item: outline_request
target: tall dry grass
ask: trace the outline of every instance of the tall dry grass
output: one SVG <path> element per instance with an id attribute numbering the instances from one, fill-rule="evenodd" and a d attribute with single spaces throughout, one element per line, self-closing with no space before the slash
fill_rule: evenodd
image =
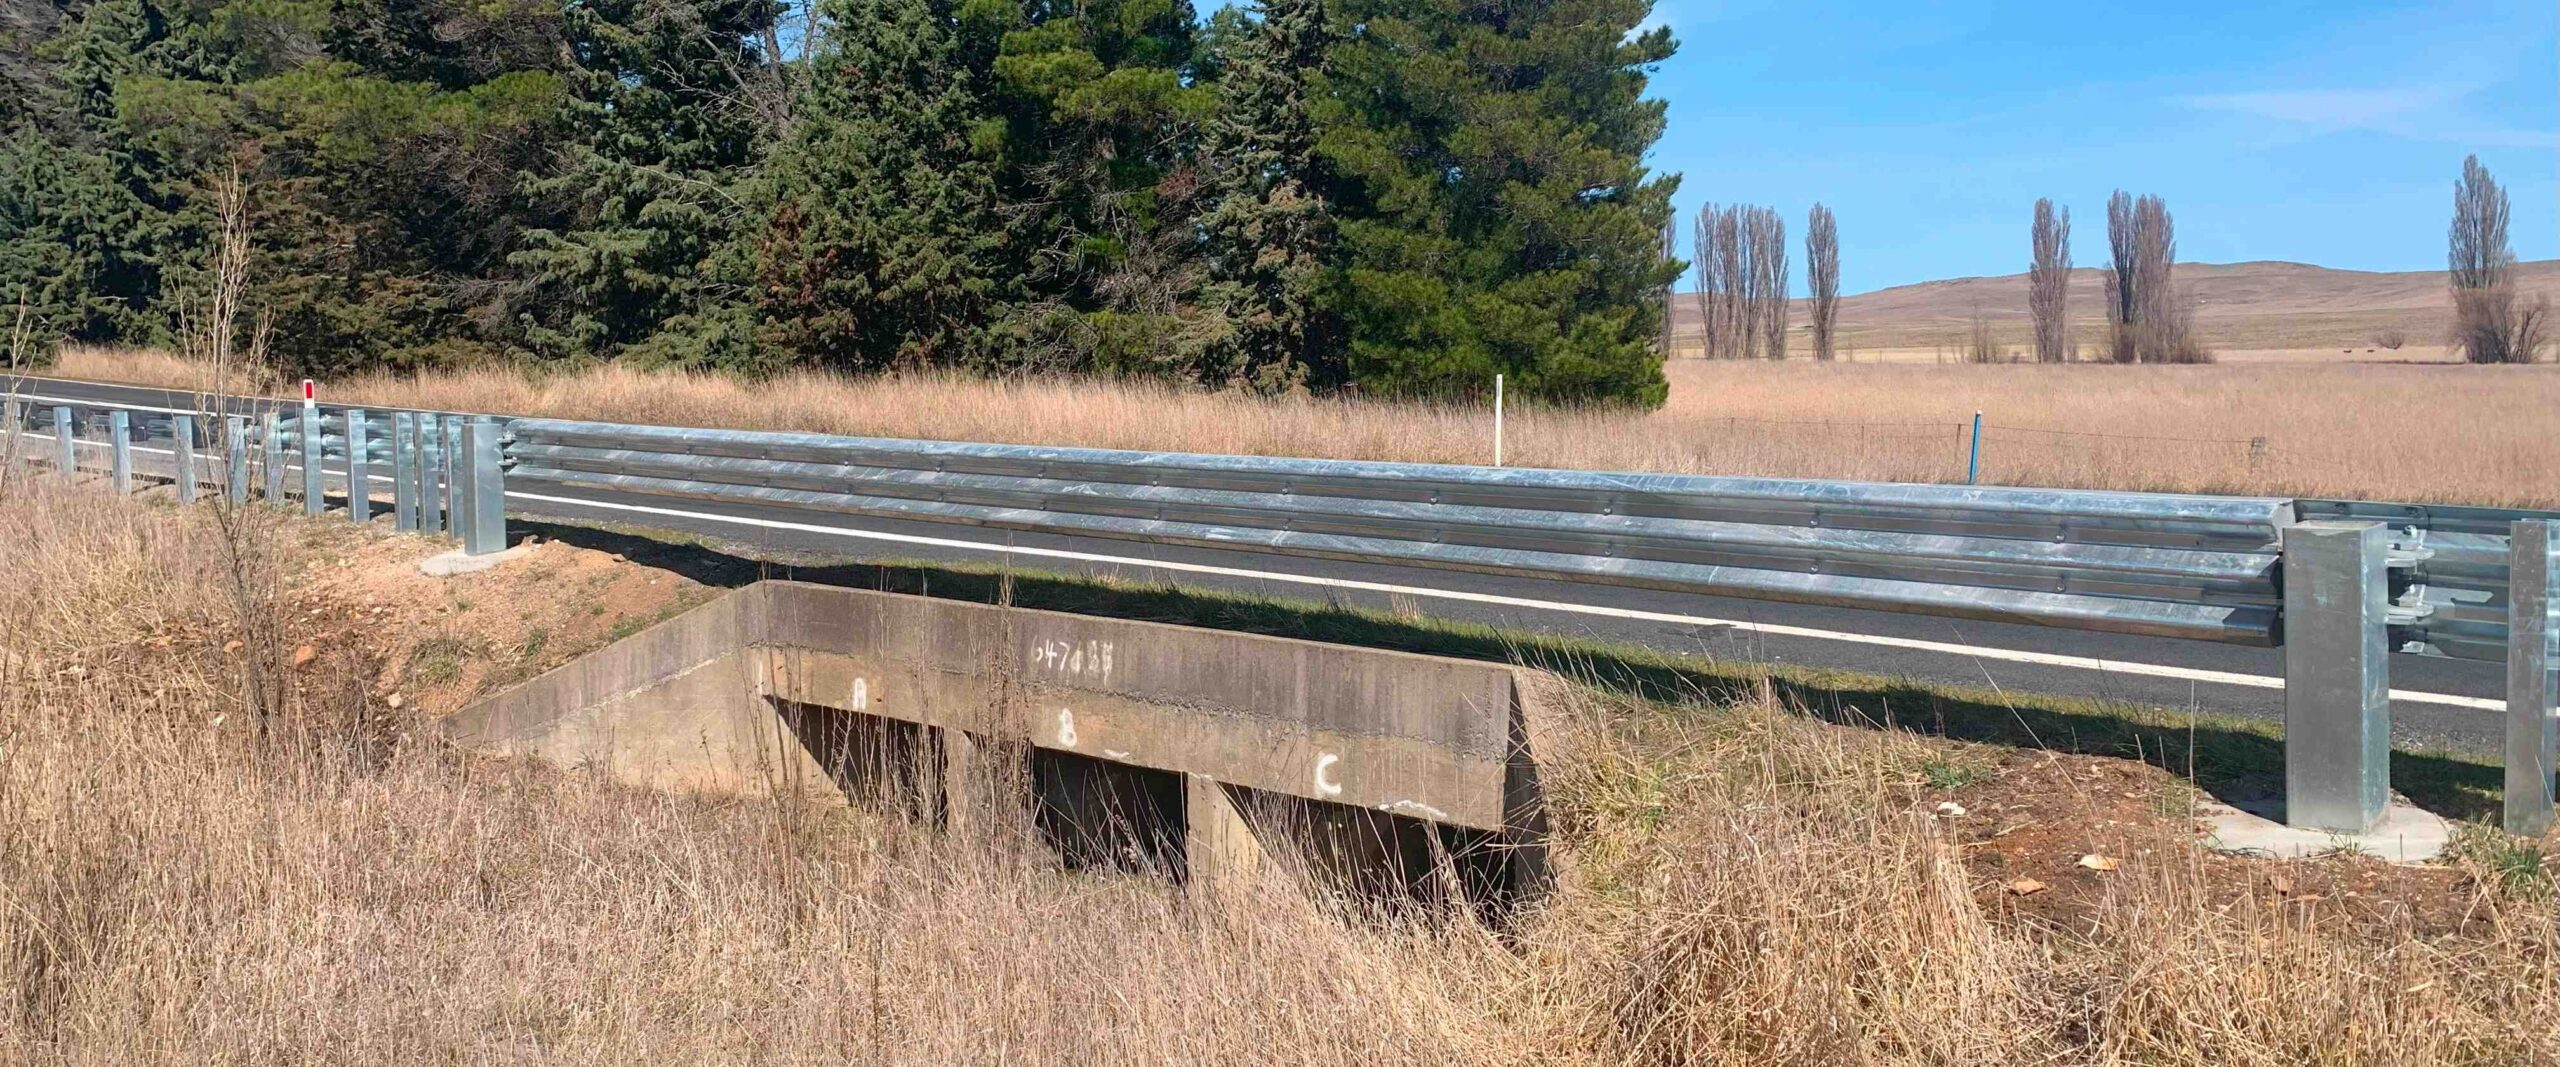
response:
<path id="1" fill-rule="evenodd" d="M 1928 482 L 1963 480 L 1973 413 L 1986 416 L 1982 480 L 1994 484 L 2392 499 L 2505 506 L 2560 506 L 2560 368 L 2355 364 L 2181 366 L 1816 364 L 1757 361 L 1674 361 L 1670 404 L 1648 415 L 1609 409 L 1529 408 L 1508 413 L 1505 458 L 1522 466 Z M 608 366 L 550 375 L 488 369 L 411 376 L 377 375 L 330 383 L 327 395 L 350 402 L 547 416 L 957 440 L 1443 463 L 1489 463 L 1492 419 L 1484 406 L 1326 399 L 1267 400 L 1139 382 L 1043 379 L 992 381 L 940 374 L 858 379 L 803 372 L 753 384 L 715 375 L 656 374 Z M 164 354 L 72 349 L 57 368 L 63 375 L 203 388 L 198 369 Z"/>
<path id="2" fill-rule="evenodd" d="M 360 651 L 336 647 L 294 674 L 284 726 L 262 738 L 242 724 L 241 610 L 216 572 L 223 533 L 201 515 L 23 479 L 0 485 L 0 547 L 18 594 L 0 618 L 0 1061 L 18 1063 L 752 1062 L 1327 1063 L 2512 1063 L 2560 1058 L 2560 987 L 2550 906 L 2481 898 L 2485 931 L 2456 937 L 2324 922 L 2212 893 L 2199 861 L 2176 857 L 2129 870 L 2083 926 L 2056 930 L 1999 913 L 1905 785 L 1942 750 L 1924 739 L 1830 727 L 1758 700 L 1735 709 L 1667 709 L 1584 692 L 1570 696 L 1547 757 L 1562 877 L 1554 897 L 1502 939 L 1459 925 L 1343 921 L 1281 885 L 1195 900 L 1147 876 L 1067 873 L 1015 837 L 952 837 L 859 810 L 663 794 L 444 750 L 372 704 Z M 262 545 L 290 576 L 317 561 L 289 520 Z"/>

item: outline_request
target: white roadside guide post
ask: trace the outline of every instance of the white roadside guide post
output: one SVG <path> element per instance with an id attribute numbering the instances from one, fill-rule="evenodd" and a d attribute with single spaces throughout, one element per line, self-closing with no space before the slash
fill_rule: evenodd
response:
<path id="1" fill-rule="evenodd" d="M 323 475 L 324 439 L 323 428 L 316 402 L 316 389 L 313 379 L 303 379 L 302 384 L 303 399 L 300 427 L 301 457 L 303 472 L 304 513 L 316 517 L 322 513 L 324 504 Z"/>
<path id="2" fill-rule="evenodd" d="M 2505 758 L 2503 826 L 2509 833 L 2539 837 L 2553 821 L 2555 760 L 2560 753 L 2560 653 L 2560 543 L 2551 520 L 2521 520 L 2511 524 L 2509 570 L 2508 725 Z"/>
<path id="3" fill-rule="evenodd" d="M 1494 432 L 1493 467 L 1503 467 L 1503 418 L 1504 396 L 1504 376 L 1498 373 L 1495 377 L 1494 406 Z"/>

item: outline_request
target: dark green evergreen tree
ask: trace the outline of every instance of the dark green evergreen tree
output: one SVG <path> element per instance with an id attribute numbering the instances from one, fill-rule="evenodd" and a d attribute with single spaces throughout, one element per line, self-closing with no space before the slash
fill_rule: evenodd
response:
<path id="1" fill-rule="evenodd" d="M 706 266 L 743 219 L 734 187 L 759 150 L 758 137 L 782 118 L 770 109 L 787 90 L 758 43 L 777 14 L 769 0 L 582 0 L 567 6 L 563 24 L 572 60 L 561 121 L 571 165 L 525 184 L 528 195 L 559 206 L 566 225 L 529 229 L 509 261 L 529 273 L 525 318 L 528 343 L 544 353 L 610 358 L 634 347 L 657 363 L 714 364 L 743 358 L 733 342 L 744 339 L 716 328 L 722 312 L 744 298 L 743 289 L 707 275 Z"/>
<path id="2" fill-rule="evenodd" d="M 829 38 L 797 100 L 790 139 L 775 152 L 758 184 L 759 226 L 750 232 L 753 302 L 765 358 L 852 369 L 965 363 L 980 357 L 989 326 L 1006 294 L 999 284 L 1004 243 L 995 184 L 996 131 L 987 121 L 961 53 L 949 0 L 826 0 L 819 8 Z"/>
<path id="3" fill-rule="evenodd" d="M 1648 66 L 1670 57 L 1675 45 L 1666 29 L 1637 33 L 1651 0 L 1524 0 L 1495 4 L 1440 0 L 1337 0 L 1336 24 L 1355 28 L 1331 50 L 1316 103 L 1317 150 L 1347 255 L 1340 285 L 1328 299 L 1348 323 L 1352 377 L 1362 389 L 1379 393 L 1445 395 L 1485 392 L 1498 371 L 1523 395 L 1559 401 L 1606 400 L 1659 404 L 1667 392 L 1654 342 L 1662 311 L 1655 296 L 1682 268 L 1658 257 L 1658 241 L 1676 179 L 1650 177 L 1642 158 L 1663 129 L 1663 104 L 1644 98 Z"/>
<path id="4" fill-rule="evenodd" d="M 1031 359 L 1114 372 L 1190 373 L 1208 320 L 1198 313 L 1197 174 L 1190 158 L 1198 118 L 1213 102 L 1207 90 L 1187 82 L 1195 59 L 1194 10 L 1189 0 L 1025 0 L 1016 7 L 997 0 L 975 0 L 964 23 L 977 41 L 991 40 L 989 107 L 1004 121 L 1002 182 L 1012 256 L 1028 288 L 1015 326 Z"/>
<path id="5" fill-rule="evenodd" d="M 1204 300 L 1226 328 L 1206 346 L 1203 374 L 1214 380 L 1270 392 L 1339 385 L 1346 375 L 1336 318 L 1321 302 L 1322 290 L 1337 257 L 1333 216 L 1311 172 L 1318 161 L 1310 105 L 1331 40 L 1324 22 L 1324 0 L 1264 0 L 1258 18 L 1236 30 L 1218 65 L 1219 108 L 1205 126 L 1202 151 L 1211 197 L 1201 220 L 1208 282 Z"/>

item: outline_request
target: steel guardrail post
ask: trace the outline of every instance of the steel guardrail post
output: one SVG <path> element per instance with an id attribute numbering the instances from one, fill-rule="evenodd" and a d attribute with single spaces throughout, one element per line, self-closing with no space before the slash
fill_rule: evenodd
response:
<path id="1" fill-rule="evenodd" d="M 304 416 L 299 420 L 303 494 L 304 498 L 303 510 L 306 515 L 315 517 L 322 514 L 325 502 L 323 484 L 325 451 L 322 444 L 324 417 L 318 414 L 316 409 L 306 404 Z"/>
<path id="2" fill-rule="evenodd" d="M 366 411 L 352 408 L 344 412 L 346 455 L 347 508 L 351 522 L 361 525 L 370 521 L 370 493 L 369 438 Z"/>
<path id="3" fill-rule="evenodd" d="M 77 429 L 72 417 L 72 408 L 66 405 L 58 405 L 53 408 L 54 427 L 57 444 L 59 473 L 67 480 L 76 476 L 76 445 Z"/>
<path id="4" fill-rule="evenodd" d="M 264 465 L 262 473 L 263 499 L 270 505 L 281 505 L 284 495 L 284 453 L 281 416 L 270 411 L 263 418 L 260 429 L 261 458 Z"/>
<path id="5" fill-rule="evenodd" d="M 442 510 L 443 449 L 441 443 L 441 420 L 433 414 L 420 413 L 417 420 L 418 432 L 417 442 L 419 475 L 418 510 L 418 531 L 424 533 L 440 533 L 446 529 Z"/>
<path id="6" fill-rule="evenodd" d="M 171 429 L 176 479 L 174 484 L 177 499 L 182 505 L 196 502 L 198 489 L 195 432 L 196 423 L 193 415 L 180 413 L 171 416 Z"/>
<path id="7" fill-rule="evenodd" d="M 110 478 L 113 491 L 119 495 L 129 495 L 132 490 L 131 440 L 131 424 L 130 413 L 121 409 L 109 411 Z"/>
<path id="8" fill-rule="evenodd" d="M 444 530 L 458 537 L 464 535 L 465 525 L 461 506 L 464 493 L 460 488 L 463 479 L 468 476 L 468 461 L 463 449 L 463 435 L 465 420 L 459 416 L 441 416 L 441 439 L 443 454 L 439 469 L 442 473 L 441 501 L 445 517 Z"/>
<path id="9" fill-rule="evenodd" d="M 2555 523 L 2548 519 L 2512 522 L 2509 543 L 2507 718 L 2502 824 L 2509 833 L 2538 837 L 2550 828 L 2554 814 L 2554 769 L 2560 769 L 2560 539 L 2554 539 Z"/>
<path id="10" fill-rule="evenodd" d="M 503 427 L 493 419 L 481 416 L 463 424 L 462 456 L 469 472 L 466 487 L 461 491 L 459 512 L 466 555 L 482 555 L 500 551 L 507 547 L 504 516 Z"/>
<path id="11" fill-rule="evenodd" d="M 248 467 L 247 456 L 248 420 L 241 416 L 225 416 L 225 479 L 229 501 L 234 505 L 245 504 L 249 498 Z"/>
<path id="12" fill-rule="evenodd" d="M 416 419 L 412 413 L 396 412 L 391 415 L 390 427 L 393 488 L 393 526 L 397 531 L 413 531 L 417 529 L 417 498 L 415 450 Z"/>
<path id="13" fill-rule="evenodd" d="M 2285 655 L 2286 820 L 2289 825 L 2345 833 L 2364 833 L 2380 822 L 2389 794 L 2389 738 L 2386 529 L 2377 522 L 2321 520 L 2288 525 L 2282 534 L 2283 644 Z"/>

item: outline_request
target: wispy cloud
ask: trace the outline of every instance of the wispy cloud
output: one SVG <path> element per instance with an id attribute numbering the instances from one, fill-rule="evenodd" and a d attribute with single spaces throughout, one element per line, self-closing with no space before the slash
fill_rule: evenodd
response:
<path id="1" fill-rule="evenodd" d="M 2314 135 L 2354 130 L 2371 131 L 2418 140 L 2528 147 L 2547 143 L 2550 135 L 2527 130 L 2500 128 L 2463 113 L 2459 105 L 2479 87 L 2466 82 L 2377 88 L 2298 89 L 2191 95 L 2175 98 L 2175 102 L 2190 109 L 2233 114 L 2281 124 L 2295 134 Z"/>
<path id="2" fill-rule="evenodd" d="M 2455 103 L 2468 91 L 2468 87 L 2428 86 L 2379 89 L 2320 89 L 2195 95 L 2182 98 L 2181 104 L 2203 110 L 2230 112 L 2273 120 L 2342 129 L 2387 125 Z"/>

